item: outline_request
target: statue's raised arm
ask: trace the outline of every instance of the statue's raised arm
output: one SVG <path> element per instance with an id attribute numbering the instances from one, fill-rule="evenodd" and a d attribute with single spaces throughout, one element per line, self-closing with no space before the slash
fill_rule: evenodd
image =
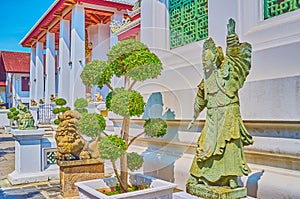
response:
<path id="1" fill-rule="evenodd" d="M 224 69 L 225 71 L 226 69 L 231 71 L 231 75 L 235 77 L 231 80 L 236 82 L 230 82 L 230 84 L 235 86 L 231 87 L 232 92 L 235 92 L 242 87 L 245 81 L 251 67 L 251 58 L 252 48 L 250 44 L 246 42 L 240 43 L 239 40 L 238 36 L 235 32 L 235 22 L 231 17 L 228 22 L 227 27 L 228 32 L 227 39 L 226 58 L 223 64 L 225 66 Z"/>

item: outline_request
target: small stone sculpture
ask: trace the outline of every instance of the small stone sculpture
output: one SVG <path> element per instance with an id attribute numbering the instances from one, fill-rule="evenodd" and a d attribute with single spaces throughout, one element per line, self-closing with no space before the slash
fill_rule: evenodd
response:
<path id="1" fill-rule="evenodd" d="M 77 126 L 78 122 L 81 117 L 81 114 L 76 111 L 72 111 L 71 110 L 67 111 L 63 114 L 58 116 L 58 118 L 60 122 L 58 127 L 56 131 L 56 135 L 55 137 L 57 144 L 57 152 L 55 156 L 57 160 L 70 160 L 71 156 L 72 155 L 75 159 L 79 159 L 79 156 L 85 144 L 85 142 L 81 137 L 77 130 Z"/>
<path id="2" fill-rule="evenodd" d="M 93 159 L 99 158 L 99 153 L 94 143 L 100 141 L 98 140 L 94 141 L 90 143 L 81 137 L 80 133 L 78 131 L 78 123 L 82 115 L 77 111 L 73 110 L 69 110 L 62 114 L 58 116 L 59 121 L 59 125 L 57 129 L 55 138 L 57 143 L 57 152 L 55 156 L 57 160 L 70 160 L 71 156 L 75 159 L 88 159 L 95 158 Z"/>
<path id="3" fill-rule="evenodd" d="M 17 107 L 18 110 L 19 108 L 19 120 L 18 129 L 23 130 L 37 129 L 36 128 L 34 124 L 34 119 L 30 111 L 27 106 L 21 103 L 19 103 Z"/>
<path id="4" fill-rule="evenodd" d="M 37 102 L 33 99 L 30 100 L 30 105 L 33 106 L 37 106 Z"/>
<path id="5" fill-rule="evenodd" d="M 50 97 L 50 101 L 51 103 L 55 103 L 56 98 L 57 97 L 53 95 L 55 94 L 51 94 Z"/>
<path id="6" fill-rule="evenodd" d="M 96 102 L 103 102 L 103 96 L 98 92 L 95 93 L 95 98 Z"/>
<path id="7" fill-rule="evenodd" d="M 39 105 L 40 103 L 41 105 L 45 103 L 45 100 L 44 99 L 40 99 L 39 101 Z"/>
<path id="8" fill-rule="evenodd" d="M 199 184 L 210 186 L 229 187 L 232 189 L 238 188 L 238 176 L 248 175 L 251 171 L 246 162 L 243 149 L 243 146 L 253 144 L 252 136 L 247 131 L 241 118 L 238 91 L 243 85 L 249 72 L 251 65 L 251 45 L 248 43 L 240 43 L 237 35 L 235 32 L 235 22 L 231 18 L 227 26 L 228 31 L 227 42 L 226 56 L 224 57 L 221 47 L 216 47 L 214 41 L 210 38 L 204 42 L 202 56 L 204 73 L 204 77 L 198 87 L 198 92 L 195 99 L 194 110 L 194 117 L 188 128 L 191 128 L 198 115 L 206 106 L 207 110 L 205 124 L 198 141 L 198 146 L 196 152 L 190 171 L 190 177 L 187 183 L 187 192 L 202 197 L 208 197 L 206 194 L 202 195 L 199 191 Z"/>

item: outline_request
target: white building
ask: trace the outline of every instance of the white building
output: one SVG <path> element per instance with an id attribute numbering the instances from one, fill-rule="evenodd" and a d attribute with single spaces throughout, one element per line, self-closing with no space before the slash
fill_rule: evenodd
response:
<path id="1" fill-rule="evenodd" d="M 256 139 L 255 145 L 246 149 L 246 155 L 250 163 L 267 166 L 276 167 L 272 170 L 261 166 L 253 166 L 255 171 L 265 171 L 260 180 L 260 189 L 250 195 L 262 198 L 274 198 L 272 194 L 283 192 L 291 198 L 300 198 L 300 194 L 293 185 L 299 183 L 300 169 L 299 149 L 300 111 L 300 58 L 299 54 L 300 44 L 300 15 L 299 2 L 295 0 L 253 0 L 249 1 L 229 0 L 225 1 L 211 0 L 142 0 L 140 8 L 135 7 L 133 11 L 127 13 L 126 9 L 132 10 L 132 2 L 119 0 L 57 0 L 42 17 L 24 38 L 21 42 L 22 46 L 31 47 L 31 51 L 30 98 L 36 100 L 45 97 L 47 103 L 51 94 L 55 94 L 55 67 L 58 71 L 58 97 L 64 97 L 72 105 L 76 98 L 84 97 L 86 91 L 79 76 L 87 60 L 105 59 L 107 52 L 111 46 L 120 40 L 132 37 L 140 40 L 149 46 L 162 60 L 164 67 L 162 74 L 158 79 L 149 80 L 135 86 L 144 96 L 146 101 L 155 93 L 159 93 L 162 98 L 163 104 L 158 104 L 164 110 L 168 109 L 175 113 L 175 120 L 170 122 L 169 132 L 173 133 L 162 140 L 148 139 L 140 139 L 140 145 L 135 146 L 145 155 L 147 164 L 144 168 L 144 172 L 149 172 L 161 177 L 165 176 L 179 184 L 179 188 L 183 189 L 193 154 L 195 145 L 202 123 L 190 133 L 186 129 L 187 125 L 193 114 L 193 104 L 198 85 L 202 76 L 202 62 L 201 57 L 203 40 L 208 37 L 213 37 L 216 43 L 225 49 L 226 36 L 227 32 L 226 25 L 229 18 L 234 18 L 237 25 L 236 30 L 240 40 L 250 42 L 253 48 L 252 67 L 245 85 L 240 92 L 241 110 L 246 127 Z M 284 179 L 289 184 L 284 190 L 274 176 Z M 46 49 L 46 70 L 43 72 L 43 53 Z M 90 52 L 88 42 L 92 42 L 91 57 L 85 57 Z M 151 165 L 159 167 L 156 171 L 151 170 Z M 45 72 L 45 90 L 42 82 Z M 267 183 L 274 188 L 268 191 Z M 132 19 L 121 21 L 129 15 Z M 205 111 L 201 114 L 200 119 L 204 119 Z M 134 122 L 141 125 L 141 119 Z M 288 175 L 291 171 L 296 174 L 292 176 Z M 58 62 L 53 58 L 58 54 Z M 117 80 L 112 84 L 119 85 Z"/>
<path id="2" fill-rule="evenodd" d="M 25 104 L 29 104 L 29 88 L 30 90 L 29 81 L 29 75 L 30 69 L 29 71 L 30 66 L 29 61 L 30 54 L 28 53 L 18 52 L 0 51 L 0 97 L 1 95 L 0 101 L 4 102 L 8 107 L 17 106 L 18 103 L 21 102 Z"/>

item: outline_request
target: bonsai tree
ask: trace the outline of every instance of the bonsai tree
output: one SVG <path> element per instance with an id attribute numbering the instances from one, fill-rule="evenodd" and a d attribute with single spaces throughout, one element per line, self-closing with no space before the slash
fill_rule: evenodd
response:
<path id="1" fill-rule="evenodd" d="M 62 115 L 62 114 L 68 110 L 72 110 L 71 109 L 70 107 L 66 107 L 64 106 L 68 103 L 67 102 L 64 98 L 57 98 L 55 101 L 55 103 L 57 107 L 52 110 L 53 114 L 58 114 L 58 117 Z M 58 118 L 54 120 L 54 124 L 58 125 L 60 122 Z"/>
<path id="2" fill-rule="evenodd" d="M 88 105 L 88 101 L 84 98 L 78 98 L 80 99 L 76 99 L 74 103 L 75 110 L 82 114 L 88 113 L 88 108 L 87 110 Z"/>
<path id="3" fill-rule="evenodd" d="M 156 118 L 147 120 L 144 125 L 144 131 L 135 137 L 130 137 L 129 134 L 130 118 L 133 116 L 140 116 L 144 111 L 145 103 L 141 94 L 137 91 L 133 90 L 134 85 L 139 81 L 143 81 L 152 78 L 156 78 L 160 75 L 162 68 L 162 64 L 158 57 L 153 53 L 151 53 L 148 47 L 144 44 L 138 41 L 131 39 L 128 40 L 124 40 L 118 43 L 108 52 L 107 56 L 108 60 L 104 61 L 95 60 L 88 63 L 84 68 L 81 74 L 82 81 L 87 86 L 93 86 L 98 85 L 99 89 L 105 85 L 111 90 L 106 99 L 106 103 L 107 109 L 123 117 L 122 129 L 119 135 L 107 135 L 102 137 L 99 142 L 98 147 L 101 158 L 110 160 L 122 191 L 127 193 L 128 187 L 128 168 L 133 171 L 141 167 L 143 163 L 143 158 L 136 153 L 127 153 L 127 150 L 133 142 L 134 140 L 143 135 L 154 137 L 165 136 L 167 125 L 162 119 Z M 119 88 L 113 88 L 110 83 L 112 76 L 124 77 L 124 83 L 125 87 Z M 117 168 L 116 163 L 116 159 L 120 159 L 120 174 Z"/>
<path id="4" fill-rule="evenodd" d="M 13 126 L 18 125 L 19 117 L 19 112 L 20 114 L 19 110 L 16 109 L 18 108 L 12 107 L 9 109 L 9 112 L 7 112 L 7 116 L 10 121 L 10 125 Z"/>

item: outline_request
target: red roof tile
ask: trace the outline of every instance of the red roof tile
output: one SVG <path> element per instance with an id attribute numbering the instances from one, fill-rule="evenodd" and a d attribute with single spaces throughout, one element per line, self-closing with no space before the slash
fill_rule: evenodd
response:
<path id="1" fill-rule="evenodd" d="M 0 81 L 0 86 L 6 86 L 6 82 L 4 82 Z"/>
<path id="2" fill-rule="evenodd" d="M 30 71 L 30 53 L 18 52 L 14 52 L 2 51 L 1 54 L 2 59 L 5 70 L 8 73 L 29 73 Z"/>

